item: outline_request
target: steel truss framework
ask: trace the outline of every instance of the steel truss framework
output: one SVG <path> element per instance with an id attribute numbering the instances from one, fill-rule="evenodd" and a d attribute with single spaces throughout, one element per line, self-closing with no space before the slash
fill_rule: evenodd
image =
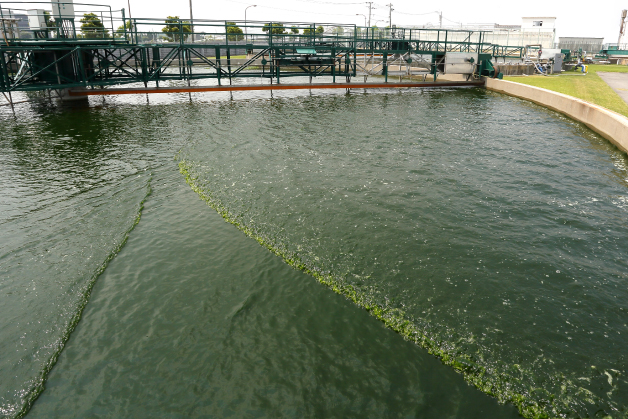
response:
<path id="1" fill-rule="evenodd" d="M 91 39 L 69 32 L 63 28 L 76 26 L 58 17 L 57 35 L 36 33 L 32 39 L 5 36 L 11 31 L 4 29 L 5 43 L 0 45 L 0 90 L 4 93 L 50 89 L 93 88 L 132 83 L 154 84 L 158 87 L 161 81 L 176 80 L 216 79 L 219 85 L 238 77 L 254 77 L 269 78 L 272 83 L 280 83 L 283 77 L 302 76 L 331 76 L 334 83 L 339 76 L 349 83 L 352 77 L 379 74 L 387 79 L 389 75 L 415 74 L 418 69 L 420 74 L 436 76 L 443 71 L 445 53 L 450 52 L 478 53 L 477 74 L 491 70 L 490 60 L 494 57 L 521 57 L 524 51 L 519 47 L 498 46 L 483 42 L 483 32 L 399 28 L 378 30 L 347 25 L 327 25 L 331 30 L 316 24 L 299 24 L 304 34 L 274 33 L 273 28 L 285 25 L 273 22 L 265 33 L 261 22 L 245 23 L 206 21 L 194 21 L 194 33 L 189 28 L 189 21 L 169 20 L 168 42 L 154 42 L 155 31 L 140 32 L 141 27 L 164 26 L 164 21 L 145 19 L 126 20 L 122 9 L 123 33 L 113 34 L 113 18 L 111 32 Z M 245 29 L 250 35 L 234 34 L 229 30 L 236 25 Z M 233 59 L 235 53 L 246 51 L 246 58 Z"/>

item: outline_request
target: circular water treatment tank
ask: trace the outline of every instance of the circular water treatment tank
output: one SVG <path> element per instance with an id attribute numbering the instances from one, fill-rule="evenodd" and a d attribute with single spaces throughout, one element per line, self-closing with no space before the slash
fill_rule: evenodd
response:
<path id="1" fill-rule="evenodd" d="M 464 414 L 486 418 L 544 415 L 586 417 L 601 411 L 611 416 L 627 407 L 623 359 L 628 337 L 623 313 L 628 310 L 625 280 L 627 177 L 625 156 L 584 126 L 538 106 L 480 89 L 373 91 L 368 94 L 281 92 L 250 92 L 221 96 L 197 95 L 191 104 L 187 96 L 127 97 L 96 99 L 86 108 L 23 107 L 20 120 L 1 110 L 7 138 L 0 145 L 5 160 L 0 188 L 8 199 L 3 211 L 3 289 L 6 294 L 0 313 L 13 326 L 0 331 L 1 369 L 9 372 L 0 383 L 4 412 L 18 412 L 41 387 L 41 378 L 52 359 L 58 359 L 30 417 L 117 415 L 121 405 L 128 416 L 162 416 L 174 411 L 214 417 L 255 415 L 272 417 L 393 416 L 443 417 Z M 79 318 L 71 339 L 63 344 Z"/>

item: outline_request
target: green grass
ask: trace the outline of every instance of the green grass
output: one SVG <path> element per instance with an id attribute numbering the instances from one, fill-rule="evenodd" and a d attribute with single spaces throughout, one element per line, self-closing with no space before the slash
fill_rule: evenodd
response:
<path id="1" fill-rule="evenodd" d="M 617 72 L 628 73 L 628 66 L 612 65 L 599 65 L 593 64 L 588 66 L 588 74 L 582 76 L 582 73 L 574 71 L 564 72 L 560 75 L 516 77 L 504 77 L 505 80 L 526 84 L 547 89 L 579 98 L 606 108 L 628 117 L 628 105 L 598 76 L 597 72 Z"/>

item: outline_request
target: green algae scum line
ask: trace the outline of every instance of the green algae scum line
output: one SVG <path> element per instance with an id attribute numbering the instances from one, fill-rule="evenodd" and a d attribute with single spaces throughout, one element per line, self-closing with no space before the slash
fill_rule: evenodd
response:
<path id="1" fill-rule="evenodd" d="M 529 403 L 522 394 L 515 393 L 506 386 L 499 389 L 495 389 L 483 383 L 482 379 L 485 373 L 485 369 L 474 362 L 472 358 L 465 354 L 450 353 L 446 345 L 431 339 L 429 335 L 406 319 L 405 313 L 401 309 L 387 307 L 376 303 L 364 295 L 360 294 L 354 286 L 345 284 L 330 274 L 315 268 L 311 269 L 300 259 L 296 253 L 288 253 L 284 250 L 278 248 L 252 230 L 231 217 L 228 210 L 205 194 L 194 182 L 194 178 L 189 171 L 190 167 L 182 160 L 179 164 L 180 170 L 193 190 L 212 208 L 218 212 L 227 222 L 237 227 L 249 237 L 255 240 L 262 246 L 281 258 L 289 265 L 314 277 L 319 282 L 363 308 L 390 328 L 405 338 L 423 347 L 431 354 L 439 357 L 444 363 L 464 374 L 466 380 L 481 388 L 489 394 L 515 403 L 523 413 L 534 415 L 539 413 L 538 405 Z"/>
<path id="2" fill-rule="evenodd" d="M 29 410 L 34 402 L 44 389 L 44 384 L 47 376 L 57 361 L 60 354 L 74 329 L 75 329 L 88 302 L 93 288 L 99 276 L 103 273 L 107 266 L 123 248 L 127 241 L 130 234 L 140 221 L 144 203 L 151 193 L 150 182 L 149 176 L 145 197 L 139 202 L 136 216 L 129 228 L 125 232 L 116 246 L 98 267 L 89 280 L 82 284 L 78 296 L 78 301 L 74 302 L 73 315 L 69 320 L 59 339 L 53 344 L 54 351 L 51 356 L 43 366 L 39 377 L 32 381 L 32 387 L 28 389 L 25 393 L 24 403 L 21 408 L 17 413 L 18 417 L 24 416 Z"/>

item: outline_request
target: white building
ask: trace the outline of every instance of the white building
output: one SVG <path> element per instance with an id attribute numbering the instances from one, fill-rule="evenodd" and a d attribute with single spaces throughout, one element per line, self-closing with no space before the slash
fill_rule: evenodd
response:
<path id="1" fill-rule="evenodd" d="M 485 36 L 484 39 L 488 42 L 499 45 L 515 46 L 540 45 L 544 48 L 553 48 L 555 43 L 556 33 L 556 17 L 523 17 L 520 25 L 501 25 L 495 24 Z"/>
<path id="2" fill-rule="evenodd" d="M 445 28 L 448 29 L 457 29 L 483 31 L 485 32 L 483 38 L 485 42 L 503 46 L 515 46 L 540 45 L 544 48 L 554 48 L 556 35 L 556 17 L 523 17 L 520 25 L 480 24 L 469 24 Z"/>

